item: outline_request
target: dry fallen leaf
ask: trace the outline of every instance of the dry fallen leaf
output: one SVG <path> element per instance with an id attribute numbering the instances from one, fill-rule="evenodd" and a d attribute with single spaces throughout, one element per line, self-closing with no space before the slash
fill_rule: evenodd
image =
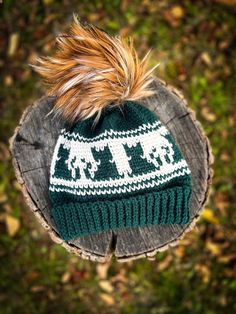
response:
<path id="1" fill-rule="evenodd" d="M 204 283 L 207 284 L 209 282 L 210 278 L 210 272 L 209 268 L 205 265 L 201 264 L 197 264 L 195 267 L 195 269 L 201 277 Z"/>
<path id="2" fill-rule="evenodd" d="M 207 241 L 206 244 L 206 248 L 210 251 L 213 256 L 219 256 L 221 253 L 221 247 L 217 244 L 210 241 Z"/>
<path id="3" fill-rule="evenodd" d="M 206 65 L 210 67 L 212 65 L 212 61 L 210 56 L 208 52 L 203 52 L 200 57 L 201 59 Z"/>
<path id="4" fill-rule="evenodd" d="M 182 7 L 178 5 L 176 5 L 169 9 L 164 11 L 164 17 L 169 24 L 173 27 L 177 27 L 179 25 L 180 21 L 183 17 L 184 15 L 184 11 Z"/>
<path id="5" fill-rule="evenodd" d="M 172 7 L 170 11 L 174 18 L 179 19 L 183 17 L 184 15 L 184 11 L 182 7 L 178 5 L 176 5 Z"/>
<path id="6" fill-rule="evenodd" d="M 101 299 L 108 305 L 114 305 L 115 303 L 115 301 L 113 297 L 105 293 L 101 293 L 100 296 Z"/>
<path id="7" fill-rule="evenodd" d="M 209 208 L 205 208 L 202 213 L 202 218 L 208 222 L 212 223 L 213 224 L 219 224 L 219 219 L 214 215 L 213 211 Z"/>
<path id="8" fill-rule="evenodd" d="M 218 261 L 221 263 L 226 264 L 234 260 L 235 262 L 236 260 L 236 253 L 232 253 L 228 254 L 224 256 L 220 256 L 218 257 Z"/>
<path id="9" fill-rule="evenodd" d="M 17 49 L 19 41 L 19 34 L 17 33 L 13 33 L 10 35 L 8 49 L 7 55 L 10 57 L 12 57 L 15 53 Z"/>
<path id="10" fill-rule="evenodd" d="M 62 283 L 66 283 L 69 282 L 70 278 L 71 280 L 71 273 L 67 271 L 62 275 L 61 280 Z"/>
<path id="11" fill-rule="evenodd" d="M 40 285 L 36 286 L 31 287 L 31 289 L 30 290 L 35 293 L 44 291 L 46 288 L 45 286 L 41 286 Z"/>
<path id="12" fill-rule="evenodd" d="M 107 273 L 110 266 L 110 263 L 108 262 L 106 263 L 102 263 L 97 265 L 96 268 L 97 274 L 100 279 L 106 279 L 107 277 Z"/>
<path id="13" fill-rule="evenodd" d="M 20 227 L 20 223 L 18 219 L 8 214 L 6 214 L 5 219 L 7 230 L 7 232 L 10 237 L 14 237 L 17 232 L 18 231 Z"/>
<path id="14" fill-rule="evenodd" d="M 13 79 L 11 75 L 8 75 L 4 77 L 4 85 L 8 87 L 11 86 L 12 86 L 13 82 Z"/>
<path id="15" fill-rule="evenodd" d="M 209 111 L 211 110 L 207 107 L 203 107 L 201 110 L 201 114 L 205 120 L 211 122 L 215 122 L 217 118 L 217 116 L 213 113 Z"/>
<path id="16" fill-rule="evenodd" d="M 222 152 L 220 155 L 220 160 L 224 162 L 229 162 L 231 160 L 231 156 L 226 152 Z"/>
<path id="17" fill-rule="evenodd" d="M 53 0 L 43 0 L 44 5 L 46 6 L 51 4 L 55 1 Z"/>
<path id="18" fill-rule="evenodd" d="M 105 291 L 109 293 L 111 293 L 113 291 L 113 287 L 109 281 L 107 280 L 103 280 L 99 281 L 99 286 Z"/>
<path id="19" fill-rule="evenodd" d="M 183 258 L 185 254 L 185 248 L 182 246 L 177 246 L 174 251 L 176 256 L 180 258 Z"/>
<path id="20" fill-rule="evenodd" d="M 157 267 L 159 271 L 162 271 L 166 269 L 171 263 L 173 259 L 173 256 L 171 255 L 167 255 L 164 259 L 164 260 L 159 263 Z"/>

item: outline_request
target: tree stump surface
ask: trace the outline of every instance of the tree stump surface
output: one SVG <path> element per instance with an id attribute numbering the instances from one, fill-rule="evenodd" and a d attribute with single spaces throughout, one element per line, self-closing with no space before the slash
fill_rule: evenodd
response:
<path id="1" fill-rule="evenodd" d="M 142 102 L 155 112 L 173 136 L 184 156 L 192 173 L 193 183 L 193 192 L 190 201 L 190 208 L 191 222 L 186 225 L 158 225 L 134 228 L 128 228 L 116 230 L 80 237 L 72 241 L 65 241 L 60 238 L 50 212 L 51 206 L 48 196 L 49 175 L 51 160 L 57 138 L 64 122 L 61 118 L 49 114 L 53 106 L 54 97 L 44 97 L 26 109 L 14 134 L 10 140 L 10 148 L 17 179 L 21 186 L 28 205 L 43 226 L 49 233 L 53 241 L 60 244 L 69 251 L 85 259 L 101 262 L 109 261 L 114 254 L 119 262 L 145 257 L 153 261 L 157 252 L 166 250 L 170 246 L 175 246 L 182 237 L 194 227 L 200 215 L 209 193 L 213 172 L 211 168 L 213 161 L 210 144 L 192 110 L 187 107 L 187 102 L 179 91 L 160 80 L 155 78 L 152 84 L 156 90 L 155 95 Z"/>

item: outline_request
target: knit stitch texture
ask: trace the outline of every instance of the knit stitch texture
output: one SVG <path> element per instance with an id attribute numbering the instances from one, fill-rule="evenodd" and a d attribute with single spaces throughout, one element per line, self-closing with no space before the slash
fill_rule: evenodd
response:
<path id="1" fill-rule="evenodd" d="M 52 215 L 61 238 L 67 241 L 78 237 L 100 232 L 129 227 L 138 227 L 159 224 L 186 224 L 190 221 L 189 203 L 192 192 L 191 172 L 183 156 L 170 133 L 153 112 L 141 104 L 127 100 L 122 107 L 105 108 L 95 128 L 92 127 L 94 117 L 78 122 L 72 126 L 65 124 L 56 143 L 51 164 L 50 175 L 49 196 L 52 203 Z"/>

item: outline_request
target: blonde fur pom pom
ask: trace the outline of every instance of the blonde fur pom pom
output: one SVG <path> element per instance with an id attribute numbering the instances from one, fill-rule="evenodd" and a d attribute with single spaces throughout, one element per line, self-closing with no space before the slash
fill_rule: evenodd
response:
<path id="1" fill-rule="evenodd" d="M 151 89 L 150 84 L 153 79 L 151 74 L 158 64 L 151 69 L 147 71 L 147 62 L 150 50 L 140 62 L 135 50 L 132 38 L 126 39 L 120 36 L 112 36 L 92 24 L 82 24 L 75 15 L 74 19 L 67 34 L 64 34 L 57 37 L 58 49 L 53 57 L 44 57 L 36 59 L 36 64 L 31 66 L 43 77 L 45 83 L 48 87 L 48 94 L 56 97 L 54 105 L 54 110 L 59 111 L 68 121 L 73 123 L 91 117 L 96 113 L 96 120 L 98 120 L 103 108 L 109 106 L 120 106 L 125 100 L 136 101 L 142 98 L 151 96 L 155 92 Z"/>

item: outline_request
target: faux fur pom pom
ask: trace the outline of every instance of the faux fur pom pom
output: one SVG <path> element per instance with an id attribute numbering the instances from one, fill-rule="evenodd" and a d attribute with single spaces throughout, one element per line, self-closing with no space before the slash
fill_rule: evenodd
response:
<path id="1" fill-rule="evenodd" d="M 150 50 L 140 62 L 134 47 L 132 38 L 126 39 L 120 36 L 112 36 L 95 26 L 90 24 L 82 24 L 74 15 L 74 19 L 67 34 L 64 34 L 57 37 L 57 51 L 53 57 L 44 57 L 36 59 L 36 64 L 32 65 L 35 70 L 42 76 L 48 88 L 48 95 L 52 95 L 56 97 L 53 109 L 63 114 L 67 121 L 73 123 L 90 117 L 96 113 L 96 120 L 99 119 L 102 109 L 107 106 L 118 106 L 126 100 L 135 101 L 145 97 L 151 96 L 154 92 L 149 85 L 153 79 L 151 74 L 158 64 L 148 71 L 147 66 L 147 62 Z"/>

